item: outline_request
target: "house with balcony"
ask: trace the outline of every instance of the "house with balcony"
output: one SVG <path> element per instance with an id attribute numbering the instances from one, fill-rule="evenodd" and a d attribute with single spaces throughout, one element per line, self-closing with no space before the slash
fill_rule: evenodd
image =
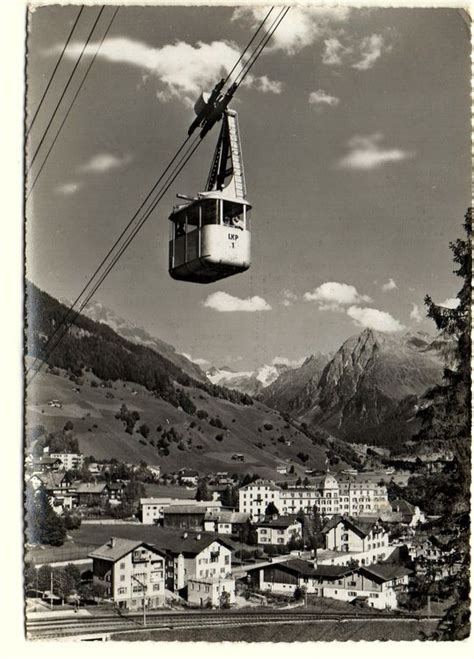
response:
<path id="1" fill-rule="evenodd" d="M 206 512 L 218 512 L 222 509 L 222 505 L 221 501 L 197 501 L 194 499 L 182 499 L 167 497 L 140 498 L 140 505 L 141 519 L 143 524 L 155 525 L 163 523 L 164 515 L 165 511 L 172 508 L 176 509 L 181 506 L 189 508 L 192 507 L 199 510 L 204 507 Z"/>
<path id="2" fill-rule="evenodd" d="M 181 595 L 186 595 L 189 578 L 223 578 L 231 575 L 231 557 L 233 546 L 222 539 L 210 534 L 185 532 L 181 533 L 163 533 L 156 537 L 155 546 L 167 555 L 166 578 L 167 588 Z"/>
<path id="3" fill-rule="evenodd" d="M 268 518 L 263 521 L 258 523 L 256 527 L 257 533 L 257 540 L 258 544 L 269 545 L 287 545 L 292 539 L 297 540 L 302 538 L 302 523 L 294 516 L 289 515 L 285 516 L 276 516 Z"/>
<path id="4" fill-rule="evenodd" d="M 166 558 L 164 552 L 145 542 L 112 537 L 109 542 L 98 548 L 89 555 L 93 563 L 93 581 L 105 587 L 106 596 L 114 601 L 119 608 L 133 611 L 142 609 L 144 605 L 148 608 L 156 608 L 163 605 L 165 600 L 165 564 Z"/>

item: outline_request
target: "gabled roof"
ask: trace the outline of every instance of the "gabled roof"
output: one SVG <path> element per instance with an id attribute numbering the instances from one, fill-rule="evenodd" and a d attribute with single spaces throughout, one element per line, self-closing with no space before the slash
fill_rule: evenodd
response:
<path id="1" fill-rule="evenodd" d="M 192 532 L 186 532 L 178 535 L 168 536 L 160 535 L 153 544 L 158 548 L 171 554 L 176 555 L 182 554 L 189 557 L 193 557 L 197 555 L 211 544 L 216 541 L 232 551 L 234 546 L 216 535 Z"/>
<path id="2" fill-rule="evenodd" d="M 312 563 L 299 558 L 295 558 L 284 562 L 276 562 L 272 564 L 272 567 L 281 568 L 285 571 L 295 574 L 301 577 L 322 578 L 339 578 L 354 571 L 346 566 L 316 566 Z"/>
<path id="3" fill-rule="evenodd" d="M 71 482 L 69 478 L 64 471 L 59 471 L 57 472 L 49 472 L 38 474 L 38 476 L 41 481 L 46 489 L 54 489 L 60 487 L 65 477 L 67 481 Z"/>
<path id="4" fill-rule="evenodd" d="M 286 515 L 284 516 L 280 516 L 275 519 L 268 518 L 263 521 L 258 523 L 257 526 L 259 528 L 286 528 L 300 522 L 294 515 Z"/>
<path id="5" fill-rule="evenodd" d="M 205 520 L 208 521 L 216 521 L 220 523 L 234 524 L 243 523 L 249 520 L 250 516 L 248 513 L 237 512 L 224 510 L 223 511 L 215 512 L 210 511 L 206 513 Z"/>
<path id="6" fill-rule="evenodd" d="M 334 515 L 324 526 L 322 530 L 325 534 L 342 523 L 349 528 L 362 537 L 369 535 L 372 529 L 377 526 L 380 526 L 378 517 L 355 517 L 344 515 Z"/>
<path id="7" fill-rule="evenodd" d="M 163 556 L 162 552 L 152 545 L 141 541 L 137 541 L 121 538 L 115 538 L 98 548 L 89 554 L 89 557 L 115 562 L 122 558 L 139 547 L 143 546 L 150 550 Z"/>
<path id="8" fill-rule="evenodd" d="M 413 515 L 415 511 L 415 506 L 410 503 L 404 499 L 400 498 L 389 502 L 392 509 L 392 511 L 407 514 Z"/>
<path id="9" fill-rule="evenodd" d="M 376 564 L 369 566 L 365 566 L 358 568 L 358 572 L 359 572 L 379 583 L 385 582 L 405 576 L 413 573 L 413 571 L 400 565 L 394 564 Z"/>

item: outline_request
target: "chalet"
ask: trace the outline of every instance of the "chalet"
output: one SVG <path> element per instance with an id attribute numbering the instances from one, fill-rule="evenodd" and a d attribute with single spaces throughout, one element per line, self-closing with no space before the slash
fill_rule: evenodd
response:
<path id="1" fill-rule="evenodd" d="M 110 491 L 109 485 L 105 482 L 93 483 L 84 483 L 80 482 L 80 483 L 75 484 L 74 488 L 78 504 L 78 505 L 93 506 L 100 506 L 104 505 L 109 501 Z"/>
<path id="2" fill-rule="evenodd" d="M 163 510 L 163 526 L 168 527 L 185 530 L 204 530 L 204 521 L 207 509 L 206 506 L 188 505 L 171 505 Z"/>
<path id="3" fill-rule="evenodd" d="M 353 570 L 344 566 L 321 566 L 317 567 L 311 562 L 296 558 L 287 561 L 274 563 L 258 569 L 259 576 L 258 580 L 260 590 L 275 593 L 293 595 L 297 587 L 304 588 L 307 593 L 323 596 L 325 586 L 337 583 Z"/>
<path id="4" fill-rule="evenodd" d="M 275 516 L 258 523 L 256 528 L 257 532 L 257 540 L 258 544 L 275 545 L 287 545 L 293 539 L 300 539 L 302 536 L 302 525 L 295 516 L 288 515 L 286 516 L 279 516 Z"/>
<path id="5" fill-rule="evenodd" d="M 394 564 L 379 564 L 358 568 L 330 585 L 324 587 L 324 596 L 339 600 L 352 602 L 357 601 L 378 609 L 397 609 L 397 593 L 407 589 L 410 575 L 412 571 L 402 566 Z"/>
<path id="6" fill-rule="evenodd" d="M 47 455 L 37 459 L 33 462 L 33 470 L 43 472 L 50 471 L 60 471 L 63 467 L 61 460 L 58 458 L 54 458 Z"/>
<path id="7" fill-rule="evenodd" d="M 123 498 L 124 489 L 124 484 L 118 481 L 116 482 L 108 482 L 109 496 L 109 503 L 112 505 L 116 505 L 120 503 Z"/>
<path id="8" fill-rule="evenodd" d="M 141 609 L 144 604 L 149 608 L 155 608 L 164 604 L 165 598 L 165 554 L 148 543 L 120 538 L 112 538 L 109 542 L 95 550 L 89 556 L 93 562 L 93 581 L 105 587 L 107 597 L 111 598 L 118 607 L 122 609 L 134 610 Z"/>
<path id="9" fill-rule="evenodd" d="M 236 512 L 227 510 L 221 510 L 223 511 L 214 512 L 210 511 L 206 513 L 204 521 L 204 531 L 214 532 L 225 535 L 238 534 L 240 530 L 244 526 L 250 521 L 250 514 Z"/>
<path id="10" fill-rule="evenodd" d="M 412 504 L 402 498 L 390 501 L 391 511 L 385 512 L 381 514 L 381 519 L 390 522 L 400 523 L 411 527 L 415 527 L 419 524 L 425 523 L 426 519 L 424 514 L 419 507 Z"/>
<path id="11" fill-rule="evenodd" d="M 215 536 L 198 533 L 191 533 L 185 532 L 181 534 L 167 534 L 157 537 L 154 545 L 167 555 L 167 564 L 166 583 L 168 589 L 183 594 L 190 578 L 222 578 L 231 574 L 231 554 L 233 547 L 225 541 Z"/>
<path id="12" fill-rule="evenodd" d="M 65 511 L 73 508 L 75 500 L 71 477 L 64 471 L 44 472 L 38 475 L 41 483 L 48 495 L 54 511 L 59 514 Z"/>
<path id="13" fill-rule="evenodd" d="M 399 565 L 393 564 L 385 564 L 354 568 L 346 566 L 315 566 L 310 562 L 299 559 L 292 559 L 285 562 L 279 562 L 258 569 L 260 590 L 276 593 L 293 595 L 297 587 L 304 588 L 307 593 L 350 602 L 362 602 L 374 608 L 383 609 L 397 607 L 397 593 L 406 590 L 411 571 Z"/>

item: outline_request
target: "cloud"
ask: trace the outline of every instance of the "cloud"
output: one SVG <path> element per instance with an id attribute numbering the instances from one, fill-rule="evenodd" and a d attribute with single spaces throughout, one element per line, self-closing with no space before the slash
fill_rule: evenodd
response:
<path id="1" fill-rule="evenodd" d="M 190 361 L 200 366 L 205 366 L 210 364 L 209 360 L 208 360 L 201 358 L 193 358 L 190 354 L 186 353 L 180 353 Z"/>
<path id="2" fill-rule="evenodd" d="M 272 360 L 271 365 L 275 366 L 282 365 L 286 366 L 290 368 L 296 368 L 302 365 L 305 360 L 305 356 L 299 359 L 292 360 L 285 357 L 276 357 Z"/>
<path id="3" fill-rule="evenodd" d="M 292 292 L 291 290 L 286 289 L 282 291 L 283 297 L 281 304 L 286 307 L 291 306 L 297 299 L 297 295 Z"/>
<path id="4" fill-rule="evenodd" d="M 363 39 L 360 44 L 360 52 L 361 56 L 360 60 L 353 64 L 353 68 L 360 70 L 367 70 L 372 68 L 377 59 L 379 59 L 383 52 L 388 52 L 391 50 L 391 46 L 387 45 L 382 35 L 378 34 L 373 34 Z"/>
<path id="5" fill-rule="evenodd" d="M 325 46 L 322 57 L 322 62 L 327 65 L 338 65 L 342 64 L 344 58 L 352 52 L 352 48 L 344 46 L 338 38 L 332 37 L 325 40 L 323 45 Z"/>
<path id="6" fill-rule="evenodd" d="M 347 169 L 358 170 L 370 170 L 378 168 L 388 163 L 400 161 L 413 157 L 414 153 L 395 148 L 389 149 L 381 147 L 379 143 L 383 140 L 383 133 L 375 133 L 367 136 L 355 136 L 348 142 L 349 152 L 339 160 L 338 167 Z"/>
<path id="7" fill-rule="evenodd" d="M 293 6 L 288 15 L 279 25 L 269 45 L 266 50 L 284 50 L 288 55 L 292 55 L 313 44 L 331 33 L 335 26 L 345 22 L 351 12 L 350 8 L 340 7 L 305 7 Z M 252 28 L 257 27 L 269 11 L 267 7 L 240 7 L 234 11 L 232 20 L 240 20 L 250 24 Z M 270 26 L 278 14 L 279 8 L 278 6 L 266 22 L 265 27 Z"/>
<path id="8" fill-rule="evenodd" d="M 66 195 L 73 195 L 83 186 L 79 183 L 75 182 L 69 182 L 56 186 L 55 190 L 57 194 Z"/>
<path id="9" fill-rule="evenodd" d="M 337 36 L 331 36 L 324 41 L 324 49 L 322 57 L 322 63 L 331 66 L 347 64 L 358 70 L 363 71 L 371 69 L 375 63 L 382 55 L 391 51 L 393 47 L 387 42 L 387 38 L 380 34 L 372 34 L 357 41 L 345 33 L 344 30 L 340 30 Z M 340 39 L 343 38 L 347 45 L 345 45 Z"/>
<path id="10" fill-rule="evenodd" d="M 317 301 L 320 310 L 340 311 L 342 305 L 368 303 L 373 301 L 369 296 L 359 294 L 357 290 L 354 286 L 343 283 L 333 282 L 326 282 L 318 287 L 312 292 L 306 292 L 303 297 L 307 301 Z"/>
<path id="11" fill-rule="evenodd" d="M 131 157 L 127 156 L 119 157 L 112 154 L 100 153 L 93 156 L 90 160 L 79 167 L 77 171 L 89 173 L 101 173 L 109 171 L 113 169 L 119 168 L 131 161 Z"/>
<path id="12" fill-rule="evenodd" d="M 338 98 L 327 93 L 322 89 L 318 89 L 318 90 L 310 93 L 309 95 L 308 102 L 313 105 L 327 105 L 333 107 L 337 106 L 339 103 L 339 98 Z"/>
<path id="13" fill-rule="evenodd" d="M 451 309 L 456 309 L 459 305 L 459 299 L 457 298 L 448 298 L 438 305 L 441 306 Z"/>
<path id="14" fill-rule="evenodd" d="M 258 296 L 254 296 L 249 298 L 243 299 L 233 296 L 225 292 L 219 291 L 209 295 L 204 302 L 204 306 L 220 312 L 237 312 L 239 311 L 246 312 L 269 311 L 272 307 L 264 299 Z"/>
<path id="15" fill-rule="evenodd" d="M 282 82 L 270 80 L 266 75 L 257 78 L 251 77 L 251 81 L 254 82 L 254 85 L 257 90 L 263 93 L 270 93 L 279 94 L 282 92 L 283 86 Z M 250 75 L 246 78 L 246 79 L 250 78 Z"/>
<path id="16" fill-rule="evenodd" d="M 413 320 L 418 323 L 422 322 L 423 318 L 421 314 L 420 309 L 418 305 L 414 303 L 412 303 L 412 309 L 409 316 L 410 319 Z"/>
<path id="17" fill-rule="evenodd" d="M 390 314 L 373 308 L 363 308 L 356 306 L 352 306 L 347 309 L 347 315 L 352 318 L 356 325 L 367 328 L 389 333 L 396 332 L 403 330 L 404 326 Z"/>
<path id="18" fill-rule="evenodd" d="M 217 80 L 229 73 L 240 56 L 242 50 L 236 45 L 226 41 L 214 41 L 210 43 L 199 42 L 194 46 L 180 40 L 156 49 L 145 43 L 124 37 L 106 39 L 100 49 L 97 56 L 109 62 L 126 64 L 141 69 L 141 82 L 147 82 L 143 78 L 143 71 L 155 77 L 159 84 L 157 95 L 160 100 L 167 101 L 176 98 L 192 106 L 202 90 L 211 90 Z M 242 84 L 248 87 L 252 86 L 261 92 L 281 93 L 281 83 L 271 80 L 266 76 L 258 77 L 249 75 Z M 75 42 L 70 45 L 66 53 L 69 58 L 76 59 L 82 50 L 82 44 Z M 98 43 L 88 45 L 84 54 L 90 56 L 95 53 Z M 62 46 L 58 45 L 53 48 L 53 52 L 61 52 Z M 236 74 L 241 70 L 236 68 Z"/>
<path id="19" fill-rule="evenodd" d="M 390 278 L 388 282 L 382 285 L 382 290 L 385 291 L 389 291 L 397 289 L 398 287 L 396 283 L 393 278 Z"/>

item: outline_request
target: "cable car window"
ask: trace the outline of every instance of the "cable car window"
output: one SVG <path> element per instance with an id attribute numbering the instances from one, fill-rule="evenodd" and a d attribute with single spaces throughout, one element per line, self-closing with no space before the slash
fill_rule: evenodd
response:
<path id="1" fill-rule="evenodd" d="M 202 214 L 202 225 L 219 224 L 219 199 L 207 199 L 202 201 L 201 201 L 200 205 Z"/>

